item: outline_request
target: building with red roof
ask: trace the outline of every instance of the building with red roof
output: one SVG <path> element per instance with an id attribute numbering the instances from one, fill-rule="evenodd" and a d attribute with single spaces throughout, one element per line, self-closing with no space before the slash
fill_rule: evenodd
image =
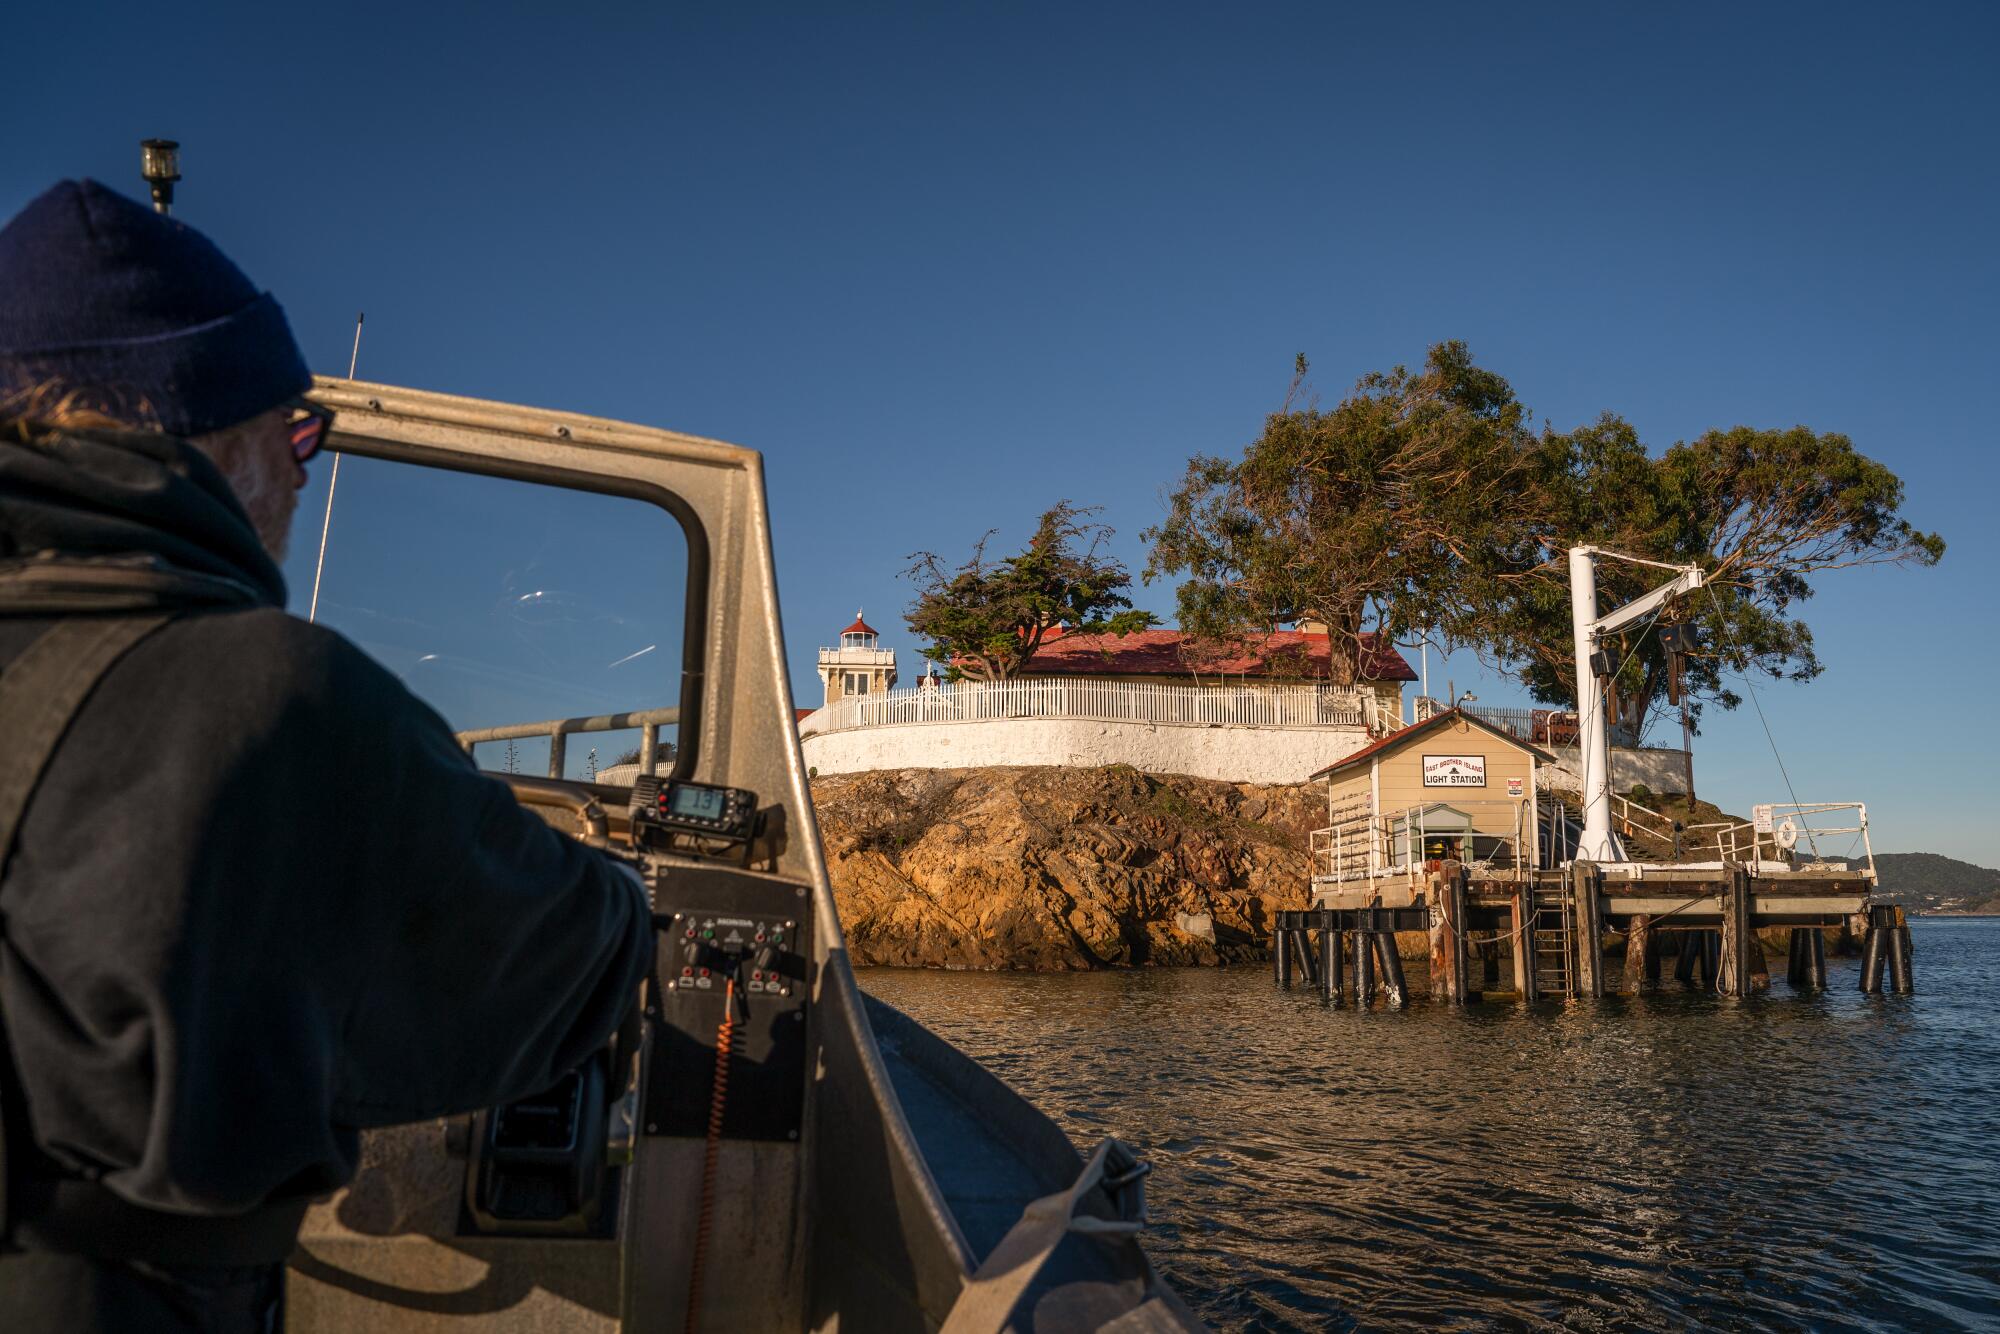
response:
<path id="1" fill-rule="evenodd" d="M 1122 635 L 1057 634 L 1045 640 L 1018 676 L 1078 676 L 1155 681 L 1172 677 L 1184 684 L 1247 680 L 1298 682 L 1333 678 L 1330 639 L 1324 631 L 1279 631 L 1254 637 L 1247 645 L 1209 648 L 1187 631 L 1154 628 Z M 1361 674 L 1363 682 L 1404 682 L 1417 680 L 1417 674 L 1395 648 L 1371 632 L 1363 632 Z"/>

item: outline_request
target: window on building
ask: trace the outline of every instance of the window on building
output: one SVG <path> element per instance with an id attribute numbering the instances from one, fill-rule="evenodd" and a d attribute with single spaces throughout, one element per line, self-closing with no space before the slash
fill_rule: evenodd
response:
<path id="1" fill-rule="evenodd" d="M 848 695 L 862 695 L 868 693 L 869 677 L 863 673 L 846 673 L 844 680 L 844 693 Z"/>

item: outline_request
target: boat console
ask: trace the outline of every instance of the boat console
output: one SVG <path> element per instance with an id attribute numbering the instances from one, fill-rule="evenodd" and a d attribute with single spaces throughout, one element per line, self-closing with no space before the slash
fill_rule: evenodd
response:
<path id="1" fill-rule="evenodd" d="M 320 380 L 313 396 L 336 413 L 328 448 L 345 455 L 623 497 L 671 517 L 687 552 L 679 671 L 637 712 L 459 733 L 467 750 L 505 738 L 546 737 L 549 777 L 494 774 L 557 829 L 630 866 L 646 885 L 656 934 L 655 963 L 613 1039 L 551 1088 L 499 1107 L 365 1134 L 354 1183 L 309 1211 L 289 1273 L 285 1324 L 290 1331 L 710 1331 L 1083 1329 L 1140 1310 L 1148 1330 L 1195 1326 L 1138 1247 L 1144 1167 L 1109 1139 L 1086 1161 L 1056 1126 L 947 1044 L 861 995 L 848 964 L 814 818 L 785 669 L 760 455 L 726 444 L 618 422 L 350 381 Z M 642 729 L 641 764 L 621 782 L 580 781 L 563 757 L 569 734 Z M 532 586 L 504 604 L 523 617 L 551 600 Z M 621 549 L 605 568 L 628 568 L 635 553 Z M 655 743 L 666 725 L 677 728 L 673 749 Z"/>

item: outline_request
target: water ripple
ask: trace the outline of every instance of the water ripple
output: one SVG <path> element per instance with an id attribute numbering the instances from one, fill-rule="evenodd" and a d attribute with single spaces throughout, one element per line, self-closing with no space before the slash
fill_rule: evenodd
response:
<path id="1" fill-rule="evenodd" d="M 1832 962 L 1829 993 L 1797 997 L 1780 980 L 1769 993 L 1742 1002 L 1679 992 L 1528 1009 L 1499 1003 L 1454 1010 L 1416 996 L 1405 1013 L 1336 1011 L 1302 989 L 1279 993 L 1260 971 L 1183 970 L 1050 976 L 865 970 L 861 982 L 982 1060 L 1086 1143 L 1109 1132 L 1142 1146 L 1155 1162 L 1149 1250 L 1199 1312 L 1220 1329 L 1252 1331 L 1432 1328 L 2000 1329 L 2000 945 L 2000 920 L 1929 920 L 1916 924 L 1919 996 L 1860 997 L 1853 963 Z"/>

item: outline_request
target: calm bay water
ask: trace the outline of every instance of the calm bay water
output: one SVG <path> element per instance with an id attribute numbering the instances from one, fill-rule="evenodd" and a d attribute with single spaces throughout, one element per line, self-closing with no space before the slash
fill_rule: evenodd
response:
<path id="1" fill-rule="evenodd" d="M 1303 988 L 1282 992 L 1258 969 L 1043 975 L 864 969 L 862 986 L 940 1032 L 1036 1102 L 1082 1145 L 1115 1133 L 1152 1158 L 1150 1252 L 1180 1290 L 1215 1327 L 1234 1330 L 1548 1326 L 1643 1328 L 2000 1328 L 2000 918 L 1916 921 L 1917 996 L 1861 997 L 1855 961 L 1830 959 L 1830 993 L 1796 996 L 1778 975 L 1770 992 L 1742 1002 L 1680 992 L 1527 1009 L 1502 1001 L 1453 1010 L 1417 995 L 1404 1013 L 1333 1010 Z"/>

